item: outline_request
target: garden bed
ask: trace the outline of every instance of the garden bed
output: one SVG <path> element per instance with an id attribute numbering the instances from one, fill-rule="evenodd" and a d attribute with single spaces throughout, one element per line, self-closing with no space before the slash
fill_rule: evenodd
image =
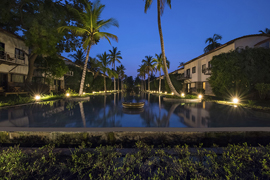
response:
<path id="1" fill-rule="evenodd" d="M 249 147 L 247 143 L 236 145 L 229 145 L 221 149 L 223 151 L 215 151 L 219 148 L 211 149 L 206 149 L 199 147 L 190 148 L 188 145 L 179 145 L 163 148 L 154 148 L 138 140 L 132 149 L 122 149 L 121 146 L 100 146 L 90 150 L 84 143 L 76 149 L 55 149 L 54 145 L 45 146 L 39 149 L 35 148 L 28 149 L 24 149 L 17 147 L 10 147 L 7 149 L 1 149 L 0 154 L 0 174 L 3 179 L 98 179 L 190 179 L 252 179 L 270 179 L 270 173 L 269 167 L 270 161 L 270 146 Z"/>

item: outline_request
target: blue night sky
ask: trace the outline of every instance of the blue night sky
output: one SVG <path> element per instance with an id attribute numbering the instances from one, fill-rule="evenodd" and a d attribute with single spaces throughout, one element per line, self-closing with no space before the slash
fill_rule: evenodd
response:
<path id="1" fill-rule="evenodd" d="M 219 42 L 223 44 L 238 37 L 251 34 L 259 34 L 258 30 L 263 30 L 270 27 L 269 9 L 270 5 L 270 0 L 172 0 L 172 6 L 171 10 L 167 5 L 161 20 L 165 46 L 165 52 L 168 59 L 171 63 L 170 72 L 176 70 L 180 62 L 186 62 L 202 54 L 205 46 L 205 41 L 208 37 L 212 37 L 216 33 L 224 38 Z M 104 39 L 90 50 L 90 56 L 93 57 L 104 52 L 110 50 L 114 46 L 120 50 L 123 58 L 122 63 L 126 68 L 126 75 L 136 77 L 139 66 L 146 55 L 154 55 L 161 52 L 160 42 L 157 21 L 157 15 L 156 0 L 154 0 L 150 8 L 145 15 L 144 10 L 144 5 L 145 1 L 141 0 L 101 0 L 101 4 L 105 4 L 105 8 L 102 14 L 101 19 L 107 19 L 112 17 L 119 21 L 119 28 L 115 27 L 111 27 L 103 31 L 109 32 L 118 36 L 119 42 L 112 42 L 112 46 Z M 68 53 L 62 53 L 63 56 L 68 57 Z"/>

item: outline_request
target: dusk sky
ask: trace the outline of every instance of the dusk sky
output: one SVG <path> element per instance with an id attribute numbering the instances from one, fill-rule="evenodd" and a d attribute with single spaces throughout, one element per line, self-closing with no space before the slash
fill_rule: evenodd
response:
<path id="1" fill-rule="evenodd" d="M 258 30 L 265 30 L 265 28 L 270 28 L 269 8 L 270 4 L 270 0 L 178 0 L 172 0 L 172 6 L 171 10 L 167 5 L 161 20 L 165 46 L 165 52 L 168 59 L 171 63 L 170 72 L 176 70 L 180 62 L 186 62 L 202 54 L 206 45 L 205 40 L 215 34 L 219 34 L 224 38 L 219 42 L 223 44 L 231 40 L 245 35 L 254 34 L 259 34 Z M 119 43 L 112 41 L 112 46 L 104 39 L 90 50 L 90 56 L 93 57 L 106 51 L 108 52 L 114 46 L 120 50 L 123 58 L 122 63 L 126 68 L 126 75 L 136 77 L 139 66 L 146 55 L 155 56 L 155 53 L 160 53 L 161 51 L 159 35 L 157 23 L 157 8 L 156 0 L 154 0 L 150 8 L 145 15 L 144 8 L 145 1 L 141 0 L 101 0 L 101 4 L 105 4 L 105 8 L 102 14 L 101 19 L 107 19 L 113 17 L 119 22 L 119 28 L 111 27 L 103 31 L 117 35 L 119 39 Z M 63 56 L 68 57 L 68 53 L 62 53 Z"/>

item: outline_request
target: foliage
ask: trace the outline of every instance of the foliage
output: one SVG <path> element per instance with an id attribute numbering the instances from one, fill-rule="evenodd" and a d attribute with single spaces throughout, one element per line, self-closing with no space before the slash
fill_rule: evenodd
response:
<path id="1" fill-rule="evenodd" d="M 217 56 L 214 56 L 211 62 L 212 67 L 211 71 L 212 71 L 211 77 L 209 78 L 209 82 L 215 95 L 220 96 L 225 98 L 229 98 L 232 96 L 242 96 L 246 95 L 255 91 L 255 84 L 260 83 L 270 83 L 270 73 L 269 75 L 270 63 L 269 59 L 270 57 L 270 50 L 262 48 L 250 48 L 246 47 L 245 49 L 238 49 L 231 51 L 227 53 L 223 53 Z"/>
<path id="2" fill-rule="evenodd" d="M 263 30 L 258 31 L 261 32 L 261 34 L 270 34 L 270 29 L 266 28 L 265 28 L 264 32 Z"/>
<path id="3" fill-rule="evenodd" d="M 166 95 L 166 98 L 180 99 L 198 99 L 198 96 L 188 94 L 186 95 L 184 96 L 186 97 L 182 97 L 181 95 L 181 97 L 173 95 Z"/>
<path id="4" fill-rule="evenodd" d="M 261 83 L 257 83 L 256 85 L 255 83 L 255 88 L 259 93 L 259 95 L 261 99 L 265 99 L 267 95 L 267 94 L 270 90 L 270 84 Z"/>
<path id="5" fill-rule="evenodd" d="M 31 50 L 30 54 L 26 53 L 29 59 L 29 70 L 28 75 L 26 81 L 31 82 L 33 73 L 34 65 L 37 55 L 41 55 L 48 56 L 55 55 L 65 50 L 66 51 L 75 50 L 78 42 L 76 38 L 71 34 L 65 32 L 61 33 L 56 32 L 58 27 L 66 25 L 74 18 L 68 13 L 67 7 L 75 7 L 80 10 L 80 2 L 74 0 L 66 1 L 62 3 L 58 3 L 52 0 L 30 0 L 26 1 L 22 0 L 2 0 L 0 7 L 0 27 L 11 32 L 16 33 L 19 31 L 22 33 L 22 37 L 25 43 Z"/>
<path id="6" fill-rule="evenodd" d="M 219 40 L 223 39 L 222 38 L 222 36 L 217 34 L 214 34 L 212 39 L 211 37 L 206 39 L 205 43 L 209 42 L 207 43 L 209 43 L 204 49 L 204 53 L 206 53 L 222 45 L 216 41 Z"/>
<path id="7" fill-rule="evenodd" d="M 68 65 L 68 69 L 71 71 L 73 71 L 73 76 L 66 76 L 65 79 L 65 86 L 66 88 L 70 88 L 77 92 L 79 92 L 80 82 L 82 73 L 82 69 L 73 65 Z M 93 88 L 94 80 L 93 74 L 92 73 L 87 71 L 86 74 L 85 82 L 84 87 L 84 91 L 87 92 L 92 92 Z"/>
<path id="8" fill-rule="evenodd" d="M 194 147 L 194 151 L 191 151 L 190 147 L 186 145 L 177 145 L 172 148 L 162 149 L 153 149 L 153 147 L 138 141 L 135 147 L 135 151 L 124 153 L 119 146 L 101 146 L 91 150 L 87 149 L 85 144 L 71 151 L 71 155 L 58 154 L 52 145 L 43 147 L 33 152 L 27 153 L 18 147 L 10 147 L 6 150 L 0 151 L 0 174 L 3 179 L 252 179 L 270 179 L 270 169 L 269 165 L 270 157 L 270 146 L 250 147 L 246 143 L 235 145 L 229 145 L 221 150 L 220 153 L 211 149 L 205 149 L 200 147 Z"/>
<path id="9" fill-rule="evenodd" d="M 171 81 L 173 85 L 179 94 L 182 90 L 183 88 L 183 81 L 181 81 L 177 80 L 177 76 L 179 75 L 176 74 L 170 74 L 170 76 L 169 74 Z M 168 91 L 166 92 L 171 93 L 171 91 L 166 81 L 166 79 L 164 79 L 165 83 L 165 91 Z"/>
<path id="10" fill-rule="evenodd" d="M 69 87 L 66 91 L 66 93 L 69 93 L 71 95 L 77 94 L 75 90 L 73 90 L 70 88 Z"/>
<path id="11" fill-rule="evenodd" d="M 80 66 L 83 66 L 84 64 L 85 58 L 86 58 L 84 54 L 84 51 L 82 49 L 78 49 L 77 51 L 76 49 L 76 53 L 67 55 L 75 60 L 74 63 Z"/>
<path id="12" fill-rule="evenodd" d="M 92 46 L 96 44 L 101 39 L 107 39 L 110 44 L 111 44 L 110 39 L 112 39 L 118 41 L 118 40 L 117 36 L 107 32 L 103 32 L 101 31 L 111 26 L 114 26 L 119 27 L 118 23 L 115 19 L 111 18 L 102 21 L 100 17 L 105 7 L 105 5 L 100 4 L 100 0 L 96 0 L 93 4 L 88 2 L 89 1 L 84 0 L 83 3 L 85 7 L 84 7 L 83 11 L 78 11 L 78 10 L 74 8 L 70 8 L 70 10 L 76 17 L 75 22 L 76 20 L 75 26 L 71 25 L 72 26 L 63 26 L 58 29 L 59 32 L 63 32 L 64 30 L 68 30 L 81 37 L 83 42 L 83 47 L 87 52 L 84 69 L 83 68 L 83 73 L 81 79 L 80 85 L 79 94 L 82 95 L 84 87 L 85 81 L 86 68 L 88 63 L 89 53 Z M 116 75 L 114 74 L 109 74 L 109 76 L 112 75 Z M 104 86 L 106 92 L 106 85 L 105 87 Z"/>

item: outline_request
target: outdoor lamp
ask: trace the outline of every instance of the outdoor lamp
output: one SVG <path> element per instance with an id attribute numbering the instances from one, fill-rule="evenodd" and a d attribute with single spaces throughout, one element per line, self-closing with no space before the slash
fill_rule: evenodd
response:
<path id="1" fill-rule="evenodd" d="M 95 92 L 96 91 L 91 92 L 94 94 Z"/>
<path id="2" fill-rule="evenodd" d="M 239 99 L 237 98 L 233 98 L 233 103 L 238 103 L 239 101 Z"/>
<path id="3" fill-rule="evenodd" d="M 35 98 L 35 100 L 40 100 L 40 95 L 36 95 Z"/>
<path id="4" fill-rule="evenodd" d="M 85 92 L 82 93 L 85 94 Z"/>
<path id="5" fill-rule="evenodd" d="M 165 91 L 165 94 L 167 94 L 167 91 Z"/>
<path id="6" fill-rule="evenodd" d="M 173 95 L 174 95 L 173 91 L 172 94 Z"/>
<path id="7" fill-rule="evenodd" d="M 200 95 L 199 93 L 198 98 L 201 99 L 202 97 L 201 93 Z"/>
<path id="8" fill-rule="evenodd" d="M 66 96 L 69 97 L 71 95 L 68 93 L 66 93 Z"/>
<path id="9" fill-rule="evenodd" d="M 183 97 L 186 95 L 183 93 L 180 95 Z"/>

